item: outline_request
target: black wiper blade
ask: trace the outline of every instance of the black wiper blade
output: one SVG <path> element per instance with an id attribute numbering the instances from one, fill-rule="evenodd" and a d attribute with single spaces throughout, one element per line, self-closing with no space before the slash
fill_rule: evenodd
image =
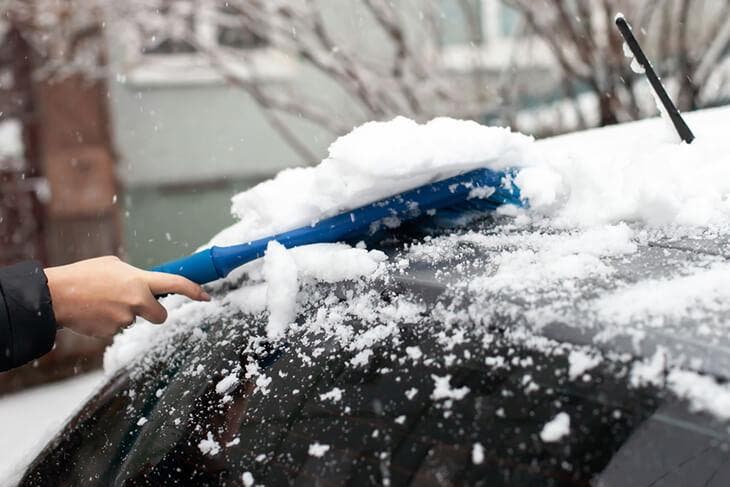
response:
<path id="1" fill-rule="evenodd" d="M 684 120 L 676 106 L 671 100 L 664 87 L 633 33 L 632 29 L 622 14 L 618 14 L 615 20 L 617 26 L 637 62 L 640 64 L 644 71 L 650 84 L 658 97 L 682 141 L 689 144 L 696 138 Z"/>

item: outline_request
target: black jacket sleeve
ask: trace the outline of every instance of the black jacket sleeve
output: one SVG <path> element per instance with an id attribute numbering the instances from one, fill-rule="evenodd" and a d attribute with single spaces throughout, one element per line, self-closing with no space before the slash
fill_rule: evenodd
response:
<path id="1" fill-rule="evenodd" d="M 0 269 L 0 371 L 7 370 L 24 364 L 49 352 L 53 346 L 57 327 L 52 308 L 52 304 L 46 276 L 40 263 L 33 261 L 29 261 Z"/>

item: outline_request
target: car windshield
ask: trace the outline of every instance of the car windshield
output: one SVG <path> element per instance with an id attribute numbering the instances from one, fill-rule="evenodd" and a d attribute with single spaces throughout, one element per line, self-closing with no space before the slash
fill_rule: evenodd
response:
<path id="1" fill-rule="evenodd" d="M 374 281 L 327 284 L 310 282 L 298 319 L 283 341 L 267 339 L 267 313 L 231 305 L 207 312 L 197 304 L 155 338 L 156 346 L 123 367 L 32 465 L 23 482 L 30 486 L 52 476 L 61 485 L 76 485 L 90 478 L 104 485 L 160 484 L 169 479 L 189 479 L 198 485 L 238 485 L 245 476 L 273 485 L 298 482 L 324 485 L 361 484 L 532 484 L 665 485 L 725 485 L 727 481 L 728 424 L 716 416 L 697 411 L 697 403 L 681 399 L 678 389 L 667 389 L 671 373 L 665 359 L 689 342 L 678 335 L 674 341 L 647 340 L 646 358 L 630 342 L 637 329 L 597 342 L 595 327 L 540 318 L 544 326 L 536 329 L 530 314 L 574 302 L 579 320 L 581 303 L 606 290 L 606 281 L 589 272 L 567 290 L 548 281 L 534 280 L 529 296 L 489 292 L 485 283 L 476 297 L 468 288 L 489 272 L 496 256 L 486 250 L 499 245 L 517 253 L 535 231 L 510 233 L 509 223 L 490 218 L 470 224 L 470 230 L 432 230 L 424 236 L 425 225 L 407 226 L 382 237 L 379 246 L 388 252 L 390 270 Z M 638 268 L 663 270 L 682 261 L 717 258 L 694 248 L 681 250 L 645 245 L 630 257 L 615 256 L 624 266 L 612 279 L 631 279 Z M 244 289 L 251 301 L 255 293 L 244 281 L 239 289 L 218 291 L 228 299 Z M 562 247 L 571 243 L 560 233 L 540 236 Z M 529 267 L 523 267 L 522 280 L 530 279 Z M 714 360 L 722 362 L 724 354 L 717 352 Z"/>

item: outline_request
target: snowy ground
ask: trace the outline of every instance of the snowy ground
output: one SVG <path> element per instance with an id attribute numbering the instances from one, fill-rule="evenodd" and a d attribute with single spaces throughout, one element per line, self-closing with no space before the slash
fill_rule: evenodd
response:
<path id="1" fill-rule="evenodd" d="M 57 383 L 32 389 L 7 396 L 0 397 L 0 471 L 0 485 L 12 485 L 20 471 L 58 430 L 69 416 L 74 413 L 103 380 L 103 372 L 93 372 Z"/>

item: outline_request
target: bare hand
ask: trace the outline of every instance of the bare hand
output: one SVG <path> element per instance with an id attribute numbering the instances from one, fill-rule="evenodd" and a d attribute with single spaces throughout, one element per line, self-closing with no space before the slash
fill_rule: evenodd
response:
<path id="1" fill-rule="evenodd" d="M 100 337 L 112 336 L 120 329 L 133 323 L 137 315 L 153 323 L 163 323 L 167 317 L 167 311 L 154 296 L 164 294 L 181 294 L 198 301 L 207 301 L 211 299 L 199 285 L 183 277 L 169 274 L 145 271 L 131 266 L 112 256 L 108 256 L 81 261 L 73 264 L 45 269 L 57 323 L 81 334 Z"/>

